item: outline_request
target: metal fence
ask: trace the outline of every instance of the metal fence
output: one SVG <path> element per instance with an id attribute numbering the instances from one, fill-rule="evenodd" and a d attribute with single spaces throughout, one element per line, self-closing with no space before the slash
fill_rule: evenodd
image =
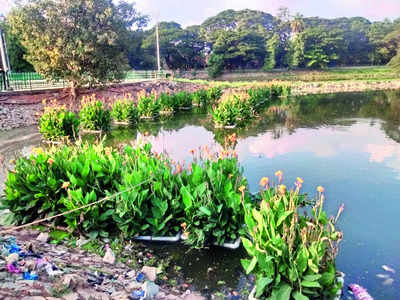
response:
<path id="1" fill-rule="evenodd" d="M 68 86 L 68 82 L 63 80 L 55 81 L 51 82 L 44 79 L 40 74 L 31 72 L 17 73 L 12 72 L 8 74 L 8 90 L 6 87 L 3 76 L 0 76 L 0 91 L 14 91 L 35 90 L 46 89 L 59 88 L 63 88 Z M 165 78 L 167 77 L 167 73 L 160 71 L 145 70 L 143 71 L 128 71 L 122 81 L 124 83 L 136 82 L 141 81 L 151 80 Z"/>

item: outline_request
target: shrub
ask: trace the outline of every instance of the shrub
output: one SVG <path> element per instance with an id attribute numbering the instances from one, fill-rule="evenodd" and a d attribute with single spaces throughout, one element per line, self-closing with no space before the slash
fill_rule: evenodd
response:
<path id="1" fill-rule="evenodd" d="M 132 98 L 128 97 L 127 98 L 121 99 L 117 99 L 112 105 L 111 113 L 111 117 L 116 121 L 121 122 L 128 122 L 132 125 L 137 124 L 138 120 L 138 110 Z"/>
<path id="2" fill-rule="evenodd" d="M 250 95 L 249 101 L 254 113 L 258 113 L 267 105 L 270 100 L 271 91 L 269 87 L 263 87 L 259 88 L 250 88 L 248 91 L 249 97 Z"/>
<path id="3" fill-rule="evenodd" d="M 186 234 L 188 235 L 187 243 L 195 247 L 201 248 L 207 245 L 215 243 L 221 245 L 226 242 L 232 242 L 239 238 L 244 218 L 243 204 L 247 205 L 249 198 L 246 189 L 247 185 L 247 181 L 242 175 L 242 170 L 238 165 L 237 159 L 227 152 L 223 151 L 218 158 L 202 160 L 191 165 L 192 171 L 183 178 L 185 185 L 181 187 L 182 200 L 184 205 L 185 214 L 183 226 Z"/>
<path id="4" fill-rule="evenodd" d="M 56 140 L 63 137 L 75 138 L 78 133 L 79 129 L 79 120 L 74 112 L 67 111 L 65 106 L 57 106 L 54 101 L 50 106 L 46 106 L 44 112 L 39 120 L 39 130 L 46 140 Z"/>
<path id="5" fill-rule="evenodd" d="M 106 131 L 110 129 L 111 120 L 111 116 L 110 111 L 106 109 L 102 102 L 96 99 L 95 95 L 88 97 L 83 97 L 81 103 L 81 110 L 79 114 L 82 128 L 90 130 L 101 130 Z"/>
<path id="6" fill-rule="evenodd" d="M 285 299 L 299 299 L 320 298 L 325 299 L 333 296 L 341 286 L 336 282 L 335 265 L 335 259 L 338 245 L 341 239 L 341 233 L 336 230 L 334 225 L 341 211 L 340 211 L 335 219 L 328 219 L 323 209 L 324 196 L 320 188 L 318 201 L 310 208 L 311 216 L 301 215 L 304 210 L 303 206 L 309 207 L 304 196 L 299 195 L 302 179 L 298 177 L 296 190 L 287 191 L 285 186 L 281 185 L 275 188 L 268 188 L 268 183 L 268 179 L 263 178 L 261 184 L 267 188 L 260 193 L 261 201 L 258 207 L 250 209 L 245 208 L 245 220 L 247 227 L 247 237 L 241 239 L 251 259 L 242 260 L 242 264 L 247 274 L 252 273 L 256 274 L 256 297 L 263 299 L 285 294 Z"/>
<path id="7" fill-rule="evenodd" d="M 142 93 L 139 97 L 137 108 L 138 108 L 139 117 L 142 118 L 153 118 L 158 116 L 160 112 L 161 107 L 159 101 L 157 101 L 155 94 L 154 94 L 147 96 L 143 94 Z"/>

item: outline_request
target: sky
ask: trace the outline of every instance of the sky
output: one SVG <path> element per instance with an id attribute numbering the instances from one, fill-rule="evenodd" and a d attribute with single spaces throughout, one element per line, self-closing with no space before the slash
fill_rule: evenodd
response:
<path id="1" fill-rule="evenodd" d="M 233 9 L 238 10 L 247 8 L 264 11 L 275 15 L 279 6 L 286 6 L 294 14 L 298 12 L 307 17 L 312 16 L 316 16 L 328 18 L 362 16 L 374 21 L 378 21 L 387 18 L 394 19 L 400 17 L 400 0 L 136 0 L 137 8 L 142 12 L 149 15 L 152 20 L 151 24 L 154 24 L 155 20 L 164 21 L 176 21 L 185 27 L 191 25 L 200 24 L 206 19 L 226 9 Z M 15 0 L 0 0 L 0 14 L 6 14 L 10 9 Z"/>

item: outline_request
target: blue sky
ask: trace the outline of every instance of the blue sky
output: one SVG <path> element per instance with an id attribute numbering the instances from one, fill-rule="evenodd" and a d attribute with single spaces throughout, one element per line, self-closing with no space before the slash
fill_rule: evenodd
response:
<path id="1" fill-rule="evenodd" d="M 292 13 L 298 12 L 306 16 L 317 16 L 330 18 L 341 17 L 363 16 L 371 20 L 382 20 L 386 18 L 394 19 L 400 17 L 400 0 L 136 0 L 137 6 L 139 10 L 151 16 L 153 23 L 157 18 L 161 21 L 176 21 L 185 26 L 203 23 L 205 19 L 216 14 L 221 11 L 227 9 L 233 9 L 237 10 L 247 8 L 261 10 L 275 15 L 279 6 L 285 6 L 289 8 Z M 7 13 L 15 0 L 0 0 L 0 13 Z"/>

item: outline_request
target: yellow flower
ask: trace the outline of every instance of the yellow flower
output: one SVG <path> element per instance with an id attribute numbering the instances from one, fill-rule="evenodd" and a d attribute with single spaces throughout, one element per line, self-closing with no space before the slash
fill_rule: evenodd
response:
<path id="1" fill-rule="evenodd" d="M 242 185 L 242 186 L 239 187 L 239 191 L 243 193 L 245 191 L 246 187 Z"/>
<path id="2" fill-rule="evenodd" d="M 51 158 L 50 157 L 47 161 L 47 163 L 51 166 L 54 162 L 55 161 Z"/>
<path id="3" fill-rule="evenodd" d="M 278 188 L 279 193 L 281 194 L 285 194 L 286 192 L 286 186 L 284 185 L 279 185 Z"/>
<path id="4" fill-rule="evenodd" d="M 324 192 L 324 188 L 322 186 L 318 186 L 317 189 L 317 190 L 319 193 L 323 193 Z"/>
<path id="5" fill-rule="evenodd" d="M 297 182 L 301 184 L 305 182 L 304 181 L 301 177 L 297 177 Z"/>
<path id="6" fill-rule="evenodd" d="M 37 154 L 37 155 L 43 153 L 43 149 L 40 147 L 36 147 L 38 148 L 33 148 L 32 151 L 32 153 Z"/>
<path id="7" fill-rule="evenodd" d="M 275 176 L 280 177 L 284 176 L 283 175 L 282 171 L 280 170 L 279 170 L 275 172 Z"/>
<path id="8" fill-rule="evenodd" d="M 264 187 L 267 186 L 269 182 L 269 178 L 267 177 L 263 177 L 260 181 L 260 183 L 259 181 L 260 186 Z"/>
<path id="9" fill-rule="evenodd" d="M 66 189 L 70 186 L 70 182 L 65 182 L 62 184 L 62 188 L 65 189 Z"/>
<path id="10" fill-rule="evenodd" d="M 9 163 L 12 164 L 16 163 L 15 162 L 15 159 L 10 159 Z"/>

